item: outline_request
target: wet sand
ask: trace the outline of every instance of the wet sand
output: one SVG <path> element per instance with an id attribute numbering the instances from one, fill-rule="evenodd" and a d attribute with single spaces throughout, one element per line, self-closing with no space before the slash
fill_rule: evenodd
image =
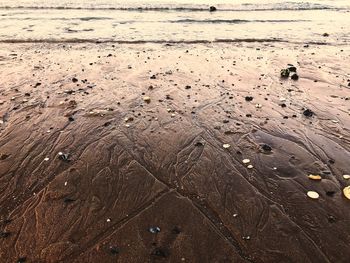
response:
<path id="1" fill-rule="evenodd" d="M 341 192 L 350 182 L 342 176 L 350 173 L 350 89 L 350 48 L 345 46 L 312 45 L 308 47 L 281 43 L 151 44 L 63 44 L 0 44 L 0 262 L 260 262 L 348 262 L 350 254 L 350 202 Z M 300 80 L 281 79 L 279 71 L 290 63 L 296 66 Z M 320 197 L 314 200 L 307 196 L 307 191 L 316 191 Z M 309 180 L 309 174 L 320 175 L 322 180 Z M 309 108 L 315 115 L 307 117 L 302 113 Z"/>

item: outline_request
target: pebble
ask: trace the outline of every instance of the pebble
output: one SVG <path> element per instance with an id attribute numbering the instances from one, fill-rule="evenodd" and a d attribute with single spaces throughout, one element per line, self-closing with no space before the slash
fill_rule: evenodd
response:
<path id="1" fill-rule="evenodd" d="M 248 165 L 247 168 L 249 169 L 253 169 L 255 167 L 252 165 Z"/>
<path id="2" fill-rule="evenodd" d="M 149 228 L 149 232 L 153 233 L 154 234 L 159 233 L 161 231 L 160 227 L 156 226 L 158 227 L 151 227 Z"/>
<path id="3" fill-rule="evenodd" d="M 290 74 L 290 71 L 287 69 L 282 69 L 280 73 L 281 77 L 284 78 L 288 78 Z"/>
<path id="4" fill-rule="evenodd" d="M 299 76 L 295 73 L 291 75 L 291 79 L 294 80 L 298 80 L 299 78 Z"/>
<path id="5" fill-rule="evenodd" d="M 244 159 L 241 161 L 245 164 L 246 164 L 250 163 L 250 159 Z"/>
<path id="6" fill-rule="evenodd" d="M 144 98 L 143 96 L 143 100 L 147 103 L 150 103 L 151 102 L 151 98 L 149 96 L 145 96 Z"/>
<path id="7" fill-rule="evenodd" d="M 318 199 L 319 198 L 319 194 L 317 192 L 313 191 L 308 191 L 307 194 L 308 197 L 312 199 Z"/>
<path id="8" fill-rule="evenodd" d="M 210 12 L 214 12 L 218 9 L 214 6 L 210 6 L 209 10 Z"/>
<path id="9" fill-rule="evenodd" d="M 43 160 L 45 161 L 49 161 L 49 158 L 47 157 Z"/>
<path id="10" fill-rule="evenodd" d="M 314 113 L 312 110 L 308 109 L 305 109 L 307 110 L 304 110 L 303 115 L 307 117 L 311 117 L 315 114 Z"/>
<path id="11" fill-rule="evenodd" d="M 223 144 L 223 148 L 227 149 L 228 148 L 232 145 L 228 144 Z"/>
<path id="12" fill-rule="evenodd" d="M 272 147 L 271 146 L 267 144 L 264 144 L 260 147 L 266 152 L 271 152 L 272 151 Z"/>

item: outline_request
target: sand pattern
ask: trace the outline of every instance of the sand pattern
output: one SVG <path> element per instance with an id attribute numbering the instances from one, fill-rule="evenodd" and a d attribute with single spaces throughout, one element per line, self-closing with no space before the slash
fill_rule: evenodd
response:
<path id="1" fill-rule="evenodd" d="M 324 262 L 347 262 L 349 257 L 350 231 L 350 202 L 341 191 L 350 183 L 342 175 L 349 174 L 350 142 L 349 67 L 350 49 L 346 47 L 286 45 L 282 43 L 241 43 L 233 44 L 144 44 L 140 45 L 84 44 L 1 44 L 0 69 L 0 254 L 1 262 Z M 289 62 L 297 67 L 298 80 L 280 79 L 280 72 Z M 308 191 L 316 191 L 320 198 L 313 200 L 307 196 Z M 310 180 L 309 174 L 319 175 L 322 180 Z M 303 114 L 308 109 L 313 112 L 312 116 Z"/>

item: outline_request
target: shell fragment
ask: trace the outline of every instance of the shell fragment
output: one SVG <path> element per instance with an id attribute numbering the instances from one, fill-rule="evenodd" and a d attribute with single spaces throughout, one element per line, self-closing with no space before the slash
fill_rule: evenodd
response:
<path id="1" fill-rule="evenodd" d="M 319 198 L 319 194 L 317 192 L 313 191 L 308 191 L 307 194 L 308 197 L 312 199 L 318 199 Z"/>
<path id="2" fill-rule="evenodd" d="M 348 186 L 343 189 L 343 193 L 346 198 L 350 200 L 350 186 Z"/>
<path id="3" fill-rule="evenodd" d="M 315 175 L 311 174 L 307 177 L 310 179 L 315 180 L 320 180 L 323 178 L 319 175 Z"/>

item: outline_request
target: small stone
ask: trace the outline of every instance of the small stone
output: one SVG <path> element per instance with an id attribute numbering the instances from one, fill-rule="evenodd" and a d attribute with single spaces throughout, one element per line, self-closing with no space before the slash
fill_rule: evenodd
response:
<path id="1" fill-rule="evenodd" d="M 246 96 L 245 99 L 247 101 L 252 101 L 253 99 L 253 97 L 251 96 Z"/>
<path id="2" fill-rule="evenodd" d="M 322 36 L 325 37 L 329 37 L 329 34 L 327 33 L 323 33 Z"/>
<path id="3" fill-rule="evenodd" d="M 198 142 L 197 143 L 196 141 L 195 146 L 198 147 L 204 146 L 204 143 L 200 141 Z"/>
<path id="4" fill-rule="evenodd" d="M 151 98 L 149 96 L 145 96 L 144 98 L 143 96 L 143 100 L 147 103 L 150 103 L 151 102 Z"/>
<path id="5" fill-rule="evenodd" d="M 250 163 L 250 159 L 244 159 L 241 161 L 245 164 L 246 164 Z"/>
<path id="6" fill-rule="evenodd" d="M 109 218 L 105 221 L 110 222 L 111 222 L 111 218 L 110 220 Z"/>
<path id="7" fill-rule="evenodd" d="M 284 78 L 288 78 L 290 74 L 290 71 L 287 69 L 282 69 L 280 73 L 281 77 Z"/>
<path id="8" fill-rule="evenodd" d="M 272 147 L 271 146 L 267 144 L 264 144 L 260 147 L 266 152 L 271 152 L 272 151 Z"/>
<path id="9" fill-rule="evenodd" d="M 59 159 L 61 159 L 62 161 L 69 162 L 70 162 L 69 157 L 70 155 L 67 153 L 60 152 L 58 153 L 59 157 L 58 155 Z"/>
<path id="10" fill-rule="evenodd" d="M 260 104 L 256 104 L 255 107 L 258 108 L 262 108 L 262 105 Z"/>
<path id="11" fill-rule="evenodd" d="M 319 175 L 315 175 L 312 174 L 308 175 L 308 178 L 312 180 L 322 180 L 322 177 Z"/>
<path id="12" fill-rule="evenodd" d="M 315 114 L 314 113 L 312 110 L 308 109 L 305 109 L 307 110 L 304 110 L 303 115 L 307 117 L 311 117 Z"/>
<path id="13" fill-rule="evenodd" d="M 47 157 L 43 159 L 45 160 L 43 161 L 49 161 L 49 158 Z"/>
<path id="14" fill-rule="evenodd" d="M 72 79 L 73 84 L 74 83 L 78 82 L 78 79 L 74 77 Z"/>
<path id="15" fill-rule="evenodd" d="M 162 230 L 160 228 L 156 226 L 157 227 L 151 227 L 149 228 L 149 232 L 153 233 L 154 234 L 158 233 Z"/>
<path id="16" fill-rule="evenodd" d="M 291 79 L 294 80 L 298 80 L 299 78 L 299 76 L 295 73 L 291 75 Z"/>
<path id="17" fill-rule="evenodd" d="M 297 68 L 291 64 L 288 64 L 288 70 L 291 72 L 296 72 L 297 70 Z"/>
<path id="18" fill-rule="evenodd" d="M 110 246 L 109 249 L 112 255 L 113 254 L 114 255 L 119 254 L 119 249 L 115 246 Z"/>
<path id="19" fill-rule="evenodd" d="M 307 194 L 308 197 L 312 199 L 318 199 L 319 198 L 319 194 L 317 192 L 313 191 L 308 191 Z"/>
<path id="20" fill-rule="evenodd" d="M 218 10 L 217 9 L 215 6 L 210 6 L 209 10 L 210 12 L 214 12 Z"/>
<path id="21" fill-rule="evenodd" d="M 17 263 L 22 263 L 26 262 L 26 257 L 20 257 L 19 259 L 18 257 Z"/>
<path id="22" fill-rule="evenodd" d="M 249 169 L 253 169 L 255 167 L 252 165 L 248 165 L 247 168 Z"/>
<path id="23" fill-rule="evenodd" d="M 231 145 L 229 144 L 223 144 L 223 148 L 228 149 L 226 148 L 230 148 Z"/>

